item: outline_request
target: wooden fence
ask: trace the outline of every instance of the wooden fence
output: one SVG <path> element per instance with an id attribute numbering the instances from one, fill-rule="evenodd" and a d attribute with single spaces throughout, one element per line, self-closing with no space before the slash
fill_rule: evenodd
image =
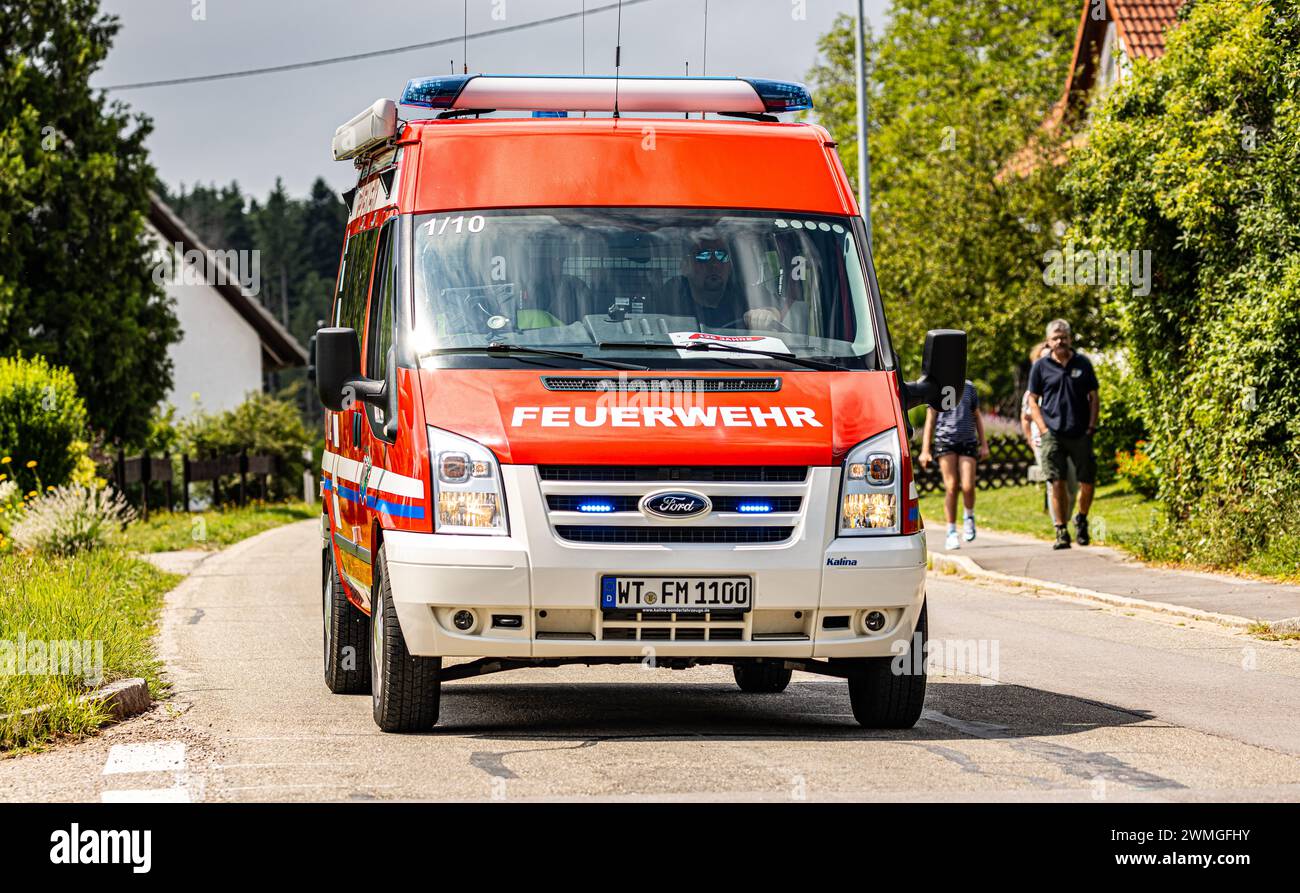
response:
<path id="1" fill-rule="evenodd" d="M 1033 449 L 1021 438 L 998 437 L 989 439 L 990 458 L 979 462 L 977 480 L 977 489 L 993 489 L 1029 483 L 1029 469 L 1036 464 Z M 932 461 L 927 469 L 916 468 L 914 473 L 918 491 L 922 495 L 942 488 L 942 480 L 937 461 Z M 920 437 L 912 442 L 913 458 L 920 453 Z"/>
<path id="2" fill-rule="evenodd" d="M 190 511 L 190 484 L 209 481 L 213 486 L 213 505 L 232 501 L 239 506 L 246 504 L 253 483 L 257 483 L 261 499 L 267 498 L 270 480 L 277 470 L 276 457 L 268 455 L 248 455 L 246 451 L 235 455 L 214 458 L 192 459 L 187 455 L 180 456 L 180 494 L 179 511 Z M 112 462 L 110 479 L 129 501 L 139 506 L 143 518 L 147 519 L 151 510 L 159 509 L 173 512 L 178 506 L 174 499 L 175 467 L 172 456 L 154 457 L 147 453 L 130 458 L 120 451 Z M 222 480 L 236 477 L 238 482 L 223 489 Z"/>

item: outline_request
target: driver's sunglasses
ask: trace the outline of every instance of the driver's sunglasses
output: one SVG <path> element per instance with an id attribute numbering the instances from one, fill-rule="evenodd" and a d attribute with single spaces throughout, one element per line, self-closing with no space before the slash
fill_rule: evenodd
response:
<path id="1" fill-rule="evenodd" d="M 716 249 L 710 250 L 706 249 L 697 253 L 694 258 L 697 263 L 706 263 L 712 260 L 721 263 L 729 263 L 729 255 L 728 251 L 721 249 Z"/>

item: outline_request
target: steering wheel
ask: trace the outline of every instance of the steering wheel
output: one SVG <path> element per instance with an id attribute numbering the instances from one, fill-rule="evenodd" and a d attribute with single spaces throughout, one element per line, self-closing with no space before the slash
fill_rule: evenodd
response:
<path id="1" fill-rule="evenodd" d="M 747 328 L 753 330 L 746 322 L 743 314 L 742 316 L 736 319 L 715 328 Z M 777 319 L 771 322 L 768 327 L 775 331 L 779 331 L 785 333 L 794 334 L 794 331 L 781 320 Z"/>

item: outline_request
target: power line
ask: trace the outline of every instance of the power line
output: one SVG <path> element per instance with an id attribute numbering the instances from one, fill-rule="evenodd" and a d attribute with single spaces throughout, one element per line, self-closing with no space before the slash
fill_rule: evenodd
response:
<path id="1" fill-rule="evenodd" d="M 465 45 L 469 38 L 479 39 L 571 20 L 589 14 L 618 9 L 619 3 L 615 2 L 577 12 L 563 14 L 519 24 L 421 43 L 348 55 L 281 65 L 196 76 L 114 85 L 102 88 L 105 92 L 179 85 L 255 76 L 298 70 L 421 50 L 461 42 Z M 647 2 L 651 0 L 623 0 L 623 4 L 628 6 Z"/>

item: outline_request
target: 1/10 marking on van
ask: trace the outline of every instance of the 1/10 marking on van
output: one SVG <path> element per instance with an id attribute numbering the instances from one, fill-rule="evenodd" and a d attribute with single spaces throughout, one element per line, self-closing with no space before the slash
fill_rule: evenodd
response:
<path id="1" fill-rule="evenodd" d="M 749 610 L 752 602 L 752 580 L 748 577 L 651 577 L 603 575 L 601 579 L 601 608 L 607 610 L 665 611 L 674 612 L 703 612 L 717 610 Z"/>
<path id="2" fill-rule="evenodd" d="M 485 218 L 481 215 L 474 215 L 467 218 L 463 214 L 454 217 L 432 218 L 422 226 L 427 229 L 429 236 L 441 236 L 447 231 L 449 225 L 454 224 L 453 230 L 456 235 L 466 231 L 476 234 L 484 230 L 485 224 Z"/>

